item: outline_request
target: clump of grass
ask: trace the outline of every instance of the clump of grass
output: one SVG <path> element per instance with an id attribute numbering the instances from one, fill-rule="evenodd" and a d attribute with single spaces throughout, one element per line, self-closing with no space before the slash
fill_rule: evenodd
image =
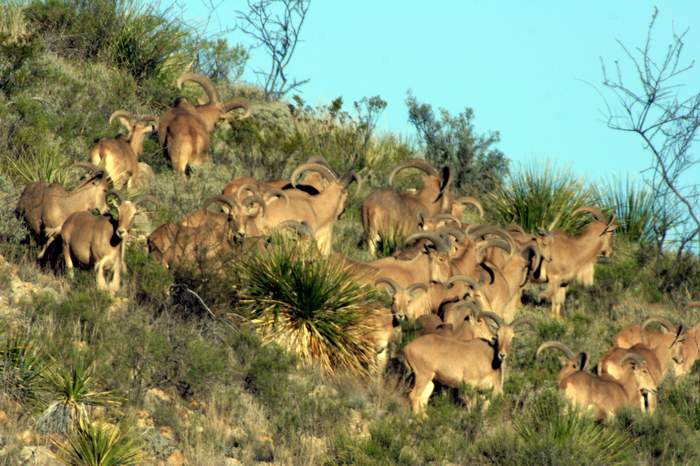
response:
<path id="1" fill-rule="evenodd" d="M 39 350 L 27 333 L 16 331 L 4 336 L 3 343 L 0 347 L 0 389 L 12 399 L 25 403 L 32 403 L 37 401 L 42 387 L 43 380 L 42 376 L 46 366 L 45 361 L 41 356 Z"/>
<path id="2" fill-rule="evenodd" d="M 597 204 L 610 210 L 616 215 L 619 226 L 616 232 L 626 237 L 629 241 L 647 244 L 653 243 L 655 235 L 653 227 L 656 210 L 654 199 L 651 192 L 639 185 L 628 178 L 624 181 L 620 180 L 611 180 L 596 189 Z"/>
<path id="3" fill-rule="evenodd" d="M 524 464 L 566 464 L 585 458 L 587 464 L 604 465 L 627 464 L 632 462 L 633 454 L 631 441 L 615 431 L 598 424 L 591 418 L 571 408 L 564 406 L 564 402 L 556 392 L 547 391 L 535 399 L 522 415 L 514 419 L 513 426 L 521 442 L 520 453 Z"/>
<path id="4" fill-rule="evenodd" d="M 46 378 L 49 386 L 48 391 L 54 399 L 40 417 L 37 423 L 38 428 L 42 431 L 48 433 L 55 432 L 67 435 L 75 427 L 88 421 L 88 408 L 96 406 L 109 406 L 118 404 L 117 398 L 109 391 L 100 391 L 95 389 L 94 366 L 80 358 L 76 365 L 70 368 L 61 368 L 49 370 Z"/>
<path id="5" fill-rule="evenodd" d="M 27 33 L 27 27 L 24 15 L 24 11 L 27 1 L 25 0 L 9 0 L 4 5 L 0 5 L 0 37 L 4 36 L 4 40 L 10 43 L 14 43 L 25 37 Z"/>
<path id="6" fill-rule="evenodd" d="M 568 170 L 559 169 L 548 163 L 543 167 L 532 165 L 510 175 L 502 186 L 486 197 L 487 211 L 493 221 L 502 225 L 517 224 L 527 231 L 533 232 L 539 229 L 550 230 L 556 229 L 568 232 L 576 232 L 590 219 L 583 215 L 572 215 L 573 210 L 583 206 L 594 204 L 595 200 L 592 191 L 588 188 Z"/>
<path id="7" fill-rule="evenodd" d="M 274 341 L 298 356 L 305 363 L 315 362 L 327 370 L 333 372 L 340 368 L 364 373 L 373 362 L 372 346 L 367 337 L 368 329 L 364 321 L 365 316 L 378 307 L 373 289 L 356 281 L 345 266 L 320 255 L 314 246 L 279 238 L 265 250 L 253 256 L 244 263 L 246 289 L 244 302 L 250 319 L 260 332 L 264 341 Z"/>
<path id="8" fill-rule="evenodd" d="M 135 435 L 128 430 L 123 430 L 116 426 L 104 423 L 86 421 L 80 423 L 76 430 L 70 434 L 66 440 L 53 442 L 56 448 L 55 458 L 61 463 L 71 466 L 126 466 L 143 464 L 144 456 L 141 444 Z"/>

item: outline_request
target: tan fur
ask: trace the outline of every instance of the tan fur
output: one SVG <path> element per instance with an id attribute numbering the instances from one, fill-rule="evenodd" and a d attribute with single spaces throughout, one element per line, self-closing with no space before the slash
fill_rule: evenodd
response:
<path id="1" fill-rule="evenodd" d="M 38 256 L 42 258 L 50 245 L 60 231 L 62 225 L 71 214 L 75 212 L 97 209 L 102 213 L 107 210 L 106 198 L 111 182 L 102 172 L 81 183 L 74 191 L 68 191 L 62 186 L 58 184 L 48 184 L 41 182 L 30 183 L 23 191 L 18 201 L 17 210 L 20 216 L 24 218 L 32 233 L 38 236 L 45 236 L 46 240 Z"/>
<path id="2" fill-rule="evenodd" d="M 96 216 L 88 212 L 78 212 L 71 215 L 61 228 L 61 235 L 63 242 L 63 255 L 68 272 L 72 277 L 73 271 L 73 258 L 85 266 L 92 265 L 96 271 L 98 289 L 107 290 L 113 293 L 119 290 L 121 273 L 124 268 L 124 255 L 128 232 L 136 212 L 136 208 L 134 204 L 128 201 L 118 206 L 119 218 L 116 222 L 109 215 Z M 105 273 L 108 269 L 112 271 L 112 279 L 108 285 L 105 279 Z"/>

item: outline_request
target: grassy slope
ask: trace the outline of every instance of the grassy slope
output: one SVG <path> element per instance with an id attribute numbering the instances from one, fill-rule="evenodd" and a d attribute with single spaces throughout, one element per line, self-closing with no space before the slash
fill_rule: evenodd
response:
<path id="1" fill-rule="evenodd" d="M 493 401 L 486 411 L 461 407 L 447 389 L 433 396 L 427 421 L 412 418 L 405 397 L 410 384 L 398 370 L 383 381 L 361 381 L 346 377 L 327 379 L 315 369 L 297 367 L 292 359 L 273 346 L 263 347 L 244 326 L 234 329 L 220 320 L 209 319 L 195 303 L 181 300 L 174 306 L 165 294 L 173 278 L 153 264 L 145 254 L 142 237 L 134 242 L 127 258 L 130 270 L 122 296 L 112 299 L 95 291 L 92 272 L 79 273 L 74 283 L 34 264 L 28 246 L 16 244 L 11 209 L 22 186 L 2 174 L 2 221 L 0 253 L 10 262 L 0 266 L 0 325 L 8 336 L 15 328 L 28 332 L 42 359 L 57 367 L 70 367 L 89 354 L 95 355 L 97 386 L 124 396 L 121 408 L 92 409 L 91 416 L 115 422 L 126 420 L 139 431 L 154 462 L 181 450 L 191 464 L 234 464 L 233 457 L 246 464 L 271 457 L 280 464 L 442 464 L 449 463 L 556 464 L 586 458 L 586 463 L 690 464 L 700 462 L 700 401 L 698 372 L 680 382 L 667 381 L 660 389 L 660 410 L 652 419 L 631 412 L 602 427 L 586 419 L 571 426 L 571 418 L 563 415 L 553 391 L 559 364 L 553 355 L 536 362 L 533 354 L 540 341 L 556 338 L 590 352 L 594 362 L 619 328 L 651 313 L 693 324 L 697 317 L 660 301 L 649 305 L 648 298 L 658 298 L 646 283 L 650 279 L 634 245 L 620 245 L 613 263 L 598 267 L 599 282 L 593 290 L 573 289 L 567 302 L 567 319 L 560 323 L 549 318 L 546 305 L 528 305 L 522 314 L 537 320 L 537 330 L 516 340 L 504 397 Z M 0 146 L 6 152 L 8 133 L 29 125 L 46 127 L 35 140 L 48 145 L 39 149 L 69 159 L 83 158 L 95 137 L 115 132 L 106 128 L 106 115 L 119 106 L 145 113 L 158 110 L 158 102 L 143 102 L 129 79 L 101 65 L 70 63 L 45 52 L 28 70 L 41 78 L 27 83 L 9 106 L 7 95 L 0 97 Z M 217 164 L 203 168 L 185 182 L 169 172 L 153 140 L 149 141 L 145 159 L 157 168 L 157 182 L 149 190 L 162 201 L 159 208 L 139 221 L 139 235 L 147 234 L 153 226 L 193 209 L 236 174 L 281 174 L 308 153 L 332 147 L 326 135 L 315 133 L 295 145 L 290 158 L 273 140 L 257 140 L 259 152 L 241 153 L 241 136 L 224 127 L 215 137 L 213 159 Z M 46 444 L 49 439 L 30 434 L 51 396 L 40 396 L 36 402 L 17 403 L 7 395 L 12 385 L 3 379 L 5 396 L 0 397 L 0 408 L 7 416 L 0 421 L 0 464 L 19 464 L 26 444 Z M 337 227 L 336 248 L 362 258 L 363 252 L 353 248 L 359 238 L 358 199 L 354 199 Z M 400 145 L 377 145 L 379 169 L 401 156 Z M 274 120 L 277 109 L 264 106 L 260 113 Z M 33 96 L 46 105 L 41 112 L 31 105 Z M 339 150 L 331 160 L 338 168 L 343 164 Z M 218 302 L 217 307 L 236 313 L 237 308 Z M 17 101 L 31 107 L 26 113 Z"/>

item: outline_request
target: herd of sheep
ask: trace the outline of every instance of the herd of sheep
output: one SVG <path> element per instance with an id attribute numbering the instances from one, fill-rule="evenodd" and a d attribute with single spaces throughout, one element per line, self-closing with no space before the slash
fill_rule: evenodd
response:
<path id="1" fill-rule="evenodd" d="M 463 211 L 472 205 L 483 218 L 483 207 L 472 197 L 456 198 L 451 188 L 452 172 L 448 166 L 437 169 L 422 159 L 405 160 L 390 173 L 389 186 L 402 170 L 415 169 L 422 171 L 422 188 L 401 193 L 391 188 L 372 192 L 361 205 L 365 242 L 373 256 L 381 243 L 406 238 L 402 247 L 392 255 L 365 263 L 332 251 L 334 224 L 344 211 L 352 182 L 362 185 L 362 178 L 352 170 L 340 177 L 322 157 L 315 156 L 298 166 L 288 180 L 263 181 L 248 177 L 234 179 L 201 207 L 176 222 L 161 225 L 148 236 L 149 253 L 165 267 L 176 267 L 192 261 L 220 257 L 244 241 L 265 237 L 282 228 L 291 228 L 315 241 L 320 253 L 344 265 L 356 280 L 391 292 L 392 309 L 367 314 L 380 368 L 386 362 L 389 345 L 398 333 L 397 320 L 407 319 L 420 322 L 422 334 L 403 348 L 403 359 L 416 378 L 410 397 L 414 412 L 423 413 L 436 382 L 454 387 L 464 384 L 501 393 L 506 375 L 506 363 L 515 333 L 531 322 L 517 317 L 524 288 L 529 282 L 546 284 L 553 315 L 560 319 L 569 283 L 593 284 L 596 259 L 611 255 L 616 221 L 591 205 L 574 213 L 591 215 L 591 222 L 575 237 L 560 231 L 529 233 L 514 225 L 464 224 Z M 115 190 L 148 183 L 154 174 L 147 165 L 138 161 L 146 134 L 158 130 L 159 141 L 177 173 L 206 161 L 210 135 L 220 120 L 251 115 L 251 105 L 241 97 L 222 103 L 214 85 L 204 76 L 187 72 L 177 82 L 179 88 L 187 80 L 201 85 L 209 101 L 194 105 L 182 96 L 161 117 L 147 116 L 140 118 L 120 109 L 111 115 L 125 126 L 128 134 L 100 140 L 90 153 L 90 163 L 76 161 L 75 165 L 92 171 L 72 192 L 57 184 L 29 183 L 18 200 L 17 211 L 42 246 L 39 256 L 43 257 L 54 240 L 60 238 L 66 268 L 71 273 L 74 261 L 96 270 L 98 288 L 117 292 L 124 267 L 125 242 L 138 207 L 136 202 L 123 201 Z M 688 330 L 661 318 L 654 318 L 622 330 L 597 366 L 596 374 L 587 370 L 588 354 L 576 353 L 558 341 L 544 342 L 537 353 L 552 348 L 562 351 L 567 359 L 559 375 L 559 388 L 568 401 L 602 418 L 613 414 L 622 406 L 636 406 L 651 413 L 656 405 L 656 388 L 668 371 L 678 376 L 688 373 L 699 354 L 697 327 Z M 648 328 L 655 323 L 661 324 L 661 332 Z"/>

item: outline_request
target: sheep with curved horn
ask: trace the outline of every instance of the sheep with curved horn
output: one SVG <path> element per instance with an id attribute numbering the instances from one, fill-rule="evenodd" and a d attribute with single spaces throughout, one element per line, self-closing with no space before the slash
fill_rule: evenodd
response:
<path id="1" fill-rule="evenodd" d="M 627 406 L 639 407 L 645 410 L 653 409 L 648 402 L 648 396 L 656 390 L 656 386 L 643 360 L 639 355 L 631 354 L 626 355 L 621 362 L 624 368 L 621 378 L 615 379 L 606 374 L 598 376 L 585 371 L 588 355 L 584 352 L 576 354 L 567 346 L 557 341 L 551 341 L 541 344 L 537 351 L 537 357 L 546 349 L 553 348 L 562 351 L 568 359 L 558 376 L 558 385 L 560 390 L 569 403 L 585 410 L 590 410 L 599 418 L 605 418 L 613 415 L 620 409 Z"/>
<path id="2" fill-rule="evenodd" d="M 140 175 L 144 172 L 144 168 L 139 164 L 138 159 L 143 152 L 143 143 L 146 136 L 155 130 L 156 116 L 145 116 L 138 118 L 124 110 L 116 110 L 109 118 L 110 123 L 116 119 L 127 129 L 127 135 L 120 135 L 115 138 L 101 138 L 90 152 L 90 159 L 91 163 L 104 169 L 112 180 L 116 189 L 120 189 L 125 183 L 129 190 L 134 186 L 134 180 L 138 181 Z"/>
<path id="3" fill-rule="evenodd" d="M 16 210 L 17 215 L 24 220 L 32 234 L 36 236 L 43 245 L 38 255 L 39 259 L 43 258 L 46 252 L 60 231 L 63 224 L 68 217 L 75 212 L 86 211 L 96 209 L 101 213 L 105 213 L 108 208 L 106 201 L 107 195 L 110 191 L 112 182 L 105 172 L 90 163 L 82 162 L 75 162 L 73 166 L 85 168 L 91 171 L 92 175 L 71 191 L 67 191 L 62 185 L 54 183 L 35 182 L 27 185 L 18 199 Z"/>
<path id="4" fill-rule="evenodd" d="M 422 178 L 423 188 L 415 193 L 399 193 L 392 189 L 384 189 L 371 193 L 363 203 L 362 208 L 362 218 L 365 238 L 371 254 L 375 255 L 377 245 L 383 236 L 393 235 L 400 237 L 405 237 L 421 229 L 419 218 L 429 218 L 442 213 L 449 213 L 453 197 L 450 188 L 452 177 L 451 171 L 448 166 L 439 171 L 424 159 L 410 159 L 400 164 L 391 171 L 389 178 L 389 185 L 393 184 L 393 180 L 398 173 L 409 168 L 415 168 L 425 172 Z"/>
<path id="5" fill-rule="evenodd" d="M 404 347 L 403 352 L 406 363 L 415 375 L 414 387 L 409 395 L 414 413 L 423 415 L 434 386 L 434 380 L 451 387 L 457 387 L 463 383 L 479 389 L 491 389 L 496 396 L 503 392 L 507 358 L 510 352 L 516 328 L 525 323 L 523 320 L 507 324 L 498 316 L 489 312 L 482 312 L 481 316 L 492 320 L 498 329 L 491 340 L 477 339 L 464 341 L 436 334 L 420 336 Z"/>
<path id="6" fill-rule="evenodd" d="M 575 281 L 587 286 L 593 285 L 595 267 L 598 257 L 610 257 L 613 252 L 613 232 L 617 227 L 614 214 L 607 219 L 597 207 L 587 206 L 577 209 L 574 213 L 590 213 L 594 218 L 578 236 L 572 236 L 560 231 L 553 231 L 550 248 L 551 254 L 551 259 L 546 266 L 546 275 L 540 277 L 540 281 L 546 281 L 548 285 L 547 293 L 551 301 L 552 312 L 555 317 L 561 318 L 568 285 Z"/>
<path id="7" fill-rule="evenodd" d="M 186 81 L 194 81 L 202 87 L 208 95 L 209 103 L 193 106 L 185 97 L 179 97 L 175 102 L 174 106 L 161 116 L 158 127 L 160 145 L 165 149 L 175 171 L 184 174 L 188 167 L 203 164 L 208 158 L 209 138 L 217 123 L 230 118 L 230 112 L 235 109 L 244 109 L 240 119 L 247 118 L 251 112 L 250 104 L 246 99 L 236 98 L 221 103 L 215 87 L 207 77 L 194 73 L 185 73 L 177 80 L 178 88 Z"/>

